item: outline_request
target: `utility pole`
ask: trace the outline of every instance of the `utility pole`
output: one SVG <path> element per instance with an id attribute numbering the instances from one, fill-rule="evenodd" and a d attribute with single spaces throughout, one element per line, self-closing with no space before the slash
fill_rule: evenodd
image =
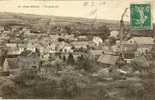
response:
<path id="1" fill-rule="evenodd" d="M 127 12 L 128 8 L 126 8 L 123 13 L 121 17 L 120 24 L 120 51 L 121 57 L 123 57 L 124 58 L 123 45 L 122 43 L 123 41 L 124 27 L 124 19 L 123 19 L 126 12 Z"/>

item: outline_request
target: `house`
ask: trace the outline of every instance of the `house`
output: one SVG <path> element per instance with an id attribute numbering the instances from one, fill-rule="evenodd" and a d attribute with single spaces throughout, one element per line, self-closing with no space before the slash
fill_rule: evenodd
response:
<path id="1" fill-rule="evenodd" d="M 19 55 L 23 50 L 24 49 L 20 49 L 16 43 L 8 43 L 6 44 L 7 50 L 7 56 Z"/>
<path id="2" fill-rule="evenodd" d="M 31 30 L 25 27 L 20 31 L 24 33 L 24 36 L 29 37 L 29 38 L 37 35 L 35 33 L 31 33 Z"/>
<path id="3" fill-rule="evenodd" d="M 111 45 L 111 50 L 114 52 L 119 52 L 120 51 L 120 47 L 117 45 L 113 45 L 112 47 Z"/>
<path id="4" fill-rule="evenodd" d="M 59 50 L 62 52 L 66 53 L 73 52 L 72 47 L 72 45 L 68 43 L 64 42 L 60 42 L 58 46 Z"/>
<path id="5" fill-rule="evenodd" d="M 53 53 L 56 52 L 56 44 L 54 44 L 53 42 L 48 44 L 46 49 L 48 50 L 47 53 L 49 50 L 49 53 Z"/>
<path id="6" fill-rule="evenodd" d="M 55 41 L 59 40 L 57 39 L 61 37 L 58 35 L 50 35 L 50 39 L 54 41 Z"/>
<path id="7" fill-rule="evenodd" d="M 149 45 L 150 43 L 150 45 L 155 43 L 153 43 L 154 39 L 151 37 L 134 37 L 130 39 L 126 42 L 129 44 L 134 44 L 135 43 L 141 45 Z"/>
<path id="8" fill-rule="evenodd" d="M 73 34 L 71 35 L 66 35 L 66 34 L 61 37 L 67 40 L 72 40 L 70 39 L 74 40 L 74 35 Z"/>
<path id="9" fill-rule="evenodd" d="M 77 49 L 84 48 L 86 49 L 89 44 L 90 46 L 89 42 L 83 41 L 77 41 L 79 42 L 74 42 L 70 43 Z"/>
<path id="10" fill-rule="evenodd" d="M 80 56 L 84 54 L 79 52 L 75 52 L 71 54 L 73 54 L 74 61 L 78 61 Z"/>
<path id="11" fill-rule="evenodd" d="M 113 37 L 118 38 L 119 33 L 120 32 L 116 30 L 112 30 L 110 33 L 110 37 Z"/>
<path id="12" fill-rule="evenodd" d="M 94 39 L 92 41 L 96 44 L 94 45 L 98 46 L 103 43 L 103 40 L 99 37 L 96 36 L 92 38 Z"/>
<path id="13" fill-rule="evenodd" d="M 1 66 L 3 71 L 7 71 L 11 68 L 9 67 L 16 67 L 14 63 L 13 65 L 14 61 L 16 61 L 14 59 L 18 58 L 16 57 L 20 55 L 21 51 L 18 49 L 16 44 L 11 44 L 13 43 L 9 44 L 11 43 L 7 44 L 6 43 L 6 47 L 1 48 L 0 53 L 0 66 Z M 12 61 L 13 62 L 11 65 L 10 61 Z"/>
<path id="14" fill-rule="evenodd" d="M 0 32 L 4 31 L 4 26 L 0 26 Z"/>
<path id="15" fill-rule="evenodd" d="M 10 48 L 12 49 L 8 49 L 7 52 L 7 53 L 4 59 L 3 67 L 3 71 L 9 71 L 9 72 L 14 70 L 14 72 L 17 68 L 18 70 L 17 62 L 17 58 L 21 53 L 21 51 L 17 48 Z"/>
<path id="16" fill-rule="evenodd" d="M 6 45 L 7 47 L 12 48 L 17 47 L 17 44 L 15 43 L 6 43 Z"/>
<path id="17" fill-rule="evenodd" d="M 6 58 L 3 65 L 3 71 L 8 71 L 9 69 L 8 60 Z"/>
<path id="18" fill-rule="evenodd" d="M 154 39 L 151 37 L 134 37 L 132 38 L 127 41 L 125 41 L 122 43 L 123 45 L 124 50 L 126 51 L 130 48 L 137 48 L 137 51 L 141 53 L 144 53 L 151 50 L 154 44 Z"/>
<path id="19" fill-rule="evenodd" d="M 89 50 L 89 53 L 90 57 L 96 59 L 103 54 L 104 54 L 104 51 L 102 50 Z"/>
<path id="20" fill-rule="evenodd" d="M 87 36 L 85 36 L 81 35 L 77 37 L 78 41 L 88 41 L 88 40 Z"/>
<path id="21" fill-rule="evenodd" d="M 21 53 L 21 55 L 17 57 L 17 66 L 21 68 L 22 69 L 38 69 L 40 65 L 40 59 L 39 55 L 35 52 L 33 52 L 29 50 L 25 50 L 25 51 Z"/>
<path id="22" fill-rule="evenodd" d="M 115 51 L 118 49 L 111 47 L 113 46 L 105 46 L 107 45 L 103 46 L 102 51 L 103 49 L 104 54 L 108 54 L 113 55 L 117 53 Z"/>
<path id="23" fill-rule="evenodd" d="M 73 46 L 65 46 L 62 50 L 62 52 L 66 53 L 73 52 L 72 47 Z"/>
<path id="24" fill-rule="evenodd" d="M 112 55 L 106 54 L 101 55 L 98 59 L 97 62 L 108 65 L 115 65 L 119 59 L 119 56 Z"/>
<path id="25" fill-rule="evenodd" d="M 3 70 L 6 71 L 14 71 L 18 69 L 17 62 L 17 58 L 5 58 L 5 60 L 3 66 Z"/>
<path id="26" fill-rule="evenodd" d="M 27 45 L 27 49 L 33 51 L 34 53 L 36 48 L 35 43 L 32 42 L 31 44 L 30 41 Z"/>
<path id="27" fill-rule="evenodd" d="M 69 43 L 64 43 L 62 50 L 62 52 L 66 53 L 70 53 L 73 52 L 72 45 L 68 44 Z"/>

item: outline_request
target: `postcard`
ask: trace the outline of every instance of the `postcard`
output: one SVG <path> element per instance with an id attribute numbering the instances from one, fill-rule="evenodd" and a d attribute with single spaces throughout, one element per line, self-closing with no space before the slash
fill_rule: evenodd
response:
<path id="1" fill-rule="evenodd" d="M 155 100 L 155 23 L 155 0 L 0 0 L 0 99 L 40 99 L 63 100 Z"/>

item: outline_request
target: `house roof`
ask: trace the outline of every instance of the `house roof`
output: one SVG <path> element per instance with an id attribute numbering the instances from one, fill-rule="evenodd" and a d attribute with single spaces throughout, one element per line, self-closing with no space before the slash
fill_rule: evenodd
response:
<path id="1" fill-rule="evenodd" d="M 31 54 L 33 52 L 29 50 L 24 50 L 21 54 L 21 56 L 27 56 Z"/>
<path id="2" fill-rule="evenodd" d="M 12 48 L 16 48 L 17 46 L 17 44 L 15 43 L 6 43 L 6 46 Z"/>
<path id="3" fill-rule="evenodd" d="M 26 48 L 28 46 L 25 44 L 18 44 L 18 47 L 21 48 Z"/>
<path id="4" fill-rule="evenodd" d="M 17 66 L 16 61 L 17 63 L 17 58 L 6 58 L 7 62 L 8 62 L 9 68 L 16 68 Z"/>
<path id="5" fill-rule="evenodd" d="M 85 41 L 80 41 L 76 42 L 72 42 L 73 45 L 88 45 L 89 43 Z"/>
<path id="6" fill-rule="evenodd" d="M 24 56 L 18 56 L 17 59 L 17 66 L 22 67 L 36 66 L 39 66 L 40 58 L 38 57 L 34 57 L 36 58 L 27 56 L 26 57 Z"/>
<path id="7" fill-rule="evenodd" d="M 102 55 L 99 57 L 97 61 L 104 64 L 115 65 L 117 61 L 119 58 L 119 56 L 110 55 L 106 54 L 105 54 L 103 55 Z"/>
<path id="8" fill-rule="evenodd" d="M 127 41 L 123 43 L 127 44 L 131 44 L 131 41 L 136 43 L 137 44 L 154 44 L 153 40 L 154 41 L 155 40 L 151 37 L 134 37 L 130 39 Z"/>
<path id="9" fill-rule="evenodd" d="M 87 39 L 87 36 L 78 36 L 78 39 Z"/>
<path id="10" fill-rule="evenodd" d="M 102 50 L 90 50 L 90 52 L 89 50 L 90 54 L 95 55 L 102 55 L 104 51 Z"/>
<path id="11" fill-rule="evenodd" d="M 22 52 L 21 52 L 20 56 L 26 57 L 30 57 L 34 58 L 39 57 L 37 53 L 30 50 L 26 50 Z"/>
<path id="12" fill-rule="evenodd" d="M 102 43 L 103 41 L 100 37 L 94 36 L 92 41 L 96 43 L 97 42 L 98 42 Z"/>
<path id="13" fill-rule="evenodd" d="M 7 47 L 8 48 L 7 51 L 7 55 L 18 55 L 22 52 L 19 50 L 19 47 L 18 49 L 16 44 L 8 44 Z"/>
<path id="14" fill-rule="evenodd" d="M 110 54 L 108 55 L 112 54 L 111 55 L 116 53 L 112 50 L 112 49 L 107 46 L 105 46 L 102 48 L 105 54 Z"/>
<path id="15" fill-rule="evenodd" d="M 72 42 L 71 44 L 76 47 L 82 47 L 86 48 L 88 44 L 89 46 L 89 43 L 87 42 L 81 41 L 83 42 Z"/>
<path id="16" fill-rule="evenodd" d="M 20 50 L 16 49 L 9 49 L 7 53 L 7 55 L 19 55 L 21 53 Z"/>

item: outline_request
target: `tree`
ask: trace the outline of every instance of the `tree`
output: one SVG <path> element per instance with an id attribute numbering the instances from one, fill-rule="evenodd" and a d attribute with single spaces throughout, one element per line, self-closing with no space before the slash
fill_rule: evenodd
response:
<path id="1" fill-rule="evenodd" d="M 72 54 L 70 53 L 68 57 L 67 63 L 72 65 L 73 63 L 74 65 L 75 60 L 74 62 L 74 58 Z"/>
<path id="2" fill-rule="evenodd" d="M 99 26 L 96 30 L 97 34 L 104 40 L 108 38 L 107 37 L 110 35 L 110 31 L 109 27 L 106 26 L 106 25 L 103 25 Z"/>
<path id="3" fill-rule="evenodd" d="M 65 26 L 65 29 L 66 33 L 71 34 L 72 32 L 72 30 L 70 26 Z"/>
<path id="4" fill-rule="evenodd" d="M 20 39 L 22 43 L 24 43 L 25 35 L 24 37 L 24 32 L 20 32 L 22 33 L 18 33 L 20 34 L 16 37 Z"/>
<path id="5" fill-rule="evenodd" d="M 114 37 L 109 37 L 110 46 L 111 45 L 115 45 L 116 43 L 116 38 Z"/>
<path id="6" fill-rule="evenodd" d="M 5 47 L 1 49 L 0 52 L 0 68 L 1 66 L 3 70 L 3 65 L 5 61 L 6 55 L 7 57 L 7 52 L 8 52 L 6 48 Z"/>
<path id="7" fill-rule="evenodd" d="M 85 71 L 90 72 L 94 71 L 95 66 L 94 68 L 95 65 L 96 67 L 96 63 L 91 59 L 87 56 L 82 55 L 78 57 L 77 65 L 78 65 L 77 69 L 84 69 Z"/>
<path id="8" fill-rule="evenodd" d="M 40 50 L 37 48 L 35 48 L 35 50 L 38 56 L 40 56 Z"/>

